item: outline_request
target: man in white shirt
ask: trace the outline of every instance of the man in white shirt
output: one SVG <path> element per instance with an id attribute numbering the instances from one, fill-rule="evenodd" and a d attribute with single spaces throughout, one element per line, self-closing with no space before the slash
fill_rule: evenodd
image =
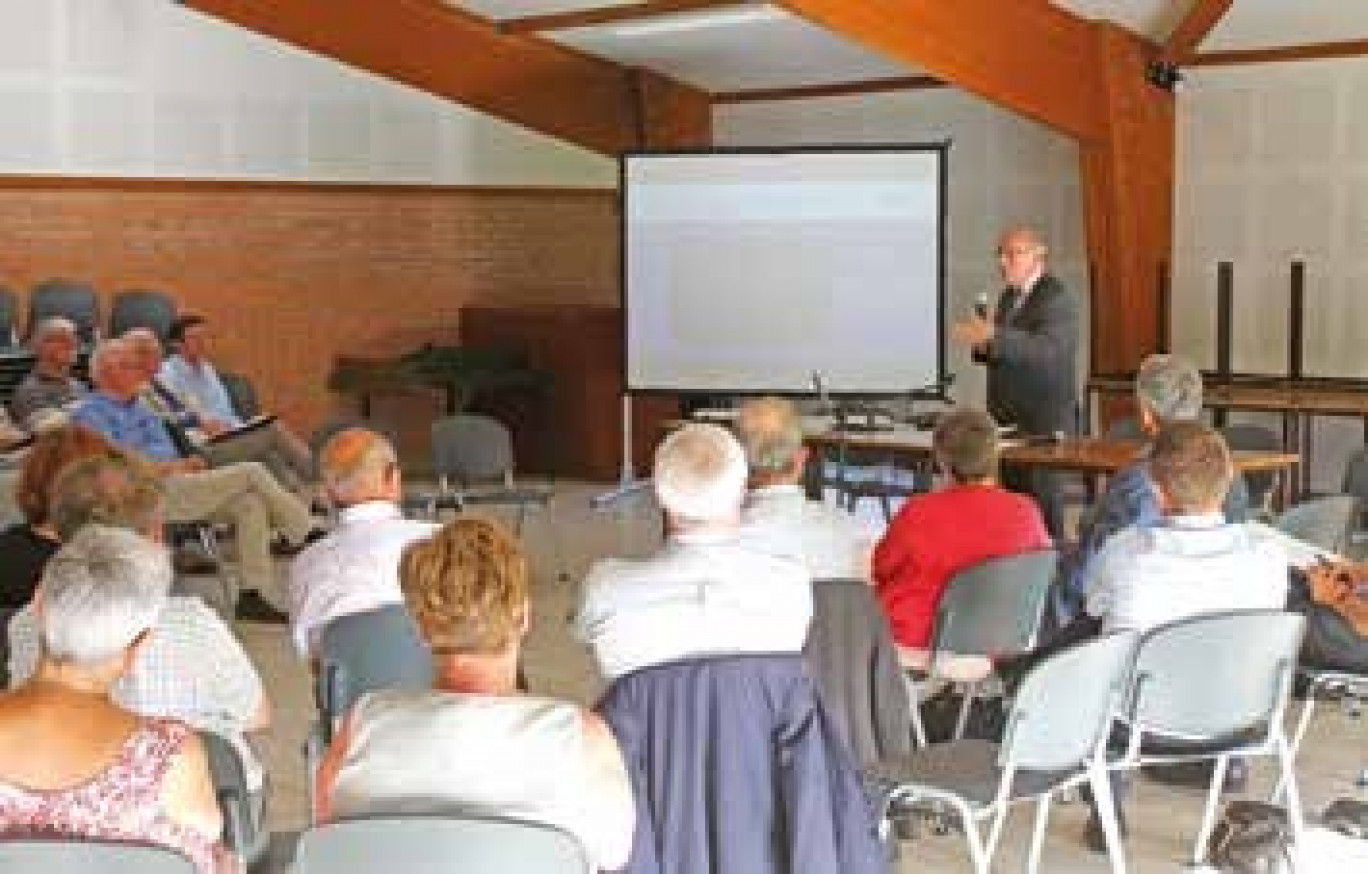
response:
<path id="1" fill-rule="evenodd" d="M 844 510 L 806 499 L 801 484 L 808 456 L 800 417 L 793 402 L 775 396 L 752 399 L 741 406 L 736 426 L 749 466 L 749 490 L 742 508 L 742 543 L 759 551 L 803 561 L 814 580 L 868 578 L 871 542 L 862 535 L 853 516 Z"/>
<path id="2" fill-rule="evenodd" d="M 1155 439 L 1149 466 L 1164 517 L 1156 524 L 1131 526 L 1110 537 L 1099 554 L 1089 584 L 1086 612 L 1101 622 L 1103 632 L 1127 629 L 1144 631 L 1161 624 L 1206 613 L 1243 609 L 1283 609 L 1286 603 L 1288 559 L 1281 545 L 1244 524 L 1227 524 L 1221 508 L 1234 471 L 1224 439 L 1210 427 L 1192 421 L 1167 425 Z"/>
<path id="3" fill-rule="evenodd" d="M 1221 435 L 1204 424 L 1189 421 L 1166 424 L 1155 438 L 1149 458 L 1149 472 L 1157 491 L 1162 517 L 1157 523 L 1133 525 L 1111 536 L 1098 553 L 1089 582 L 1086 609 L 1104 633 L 1120 630 L 1144 631 L 1173 621 L 1224 611 L 1286 608 L 1288 581 L 1288 557 L 1279 542 L 1258 534 L 1252 525 L 1227 523 L 1221 509 L 1234 472 L 1229 451 Z M 1102 852 L 1101 828 L 1095 813 L 1089 820 L 1085 840 L 1092 849 Z M 1119 817 L 1127 783 L 1123 776 L 1112 777 L 1112 789 Z"/>
<path id="4" fill-rule="evenodd" d="M 335 618 L 403 602 L 397 573 L 400 556 L 411 542 L 427 537 L 438 527 L 430 523 L 404 519 L 399 504 L 402 494 L 402 477 L 394 450 L 387 439 L 366 429 L 350 428 L 332 437 L 319 453 L 323 488 L 340 510 L 335 530 L 298 554 L 291 568 L 289 589 L 292 639 L 301 657 L 313 659 L 323 627 Z"/>
<path id="5" fill-rule="evenodd" d="M 653 487 L 666 518 L 667 540 L 655 555 L 641 560 L 605 559 L 594 565 L 584 583 L 582 601 L 575 620 L 576 635 L 590 646 L 603 676 L 610 680 L 637 669 L 701 654 L 751 652 L 800 652 L 812 617 L 811 577 L 800 562 L 750 550 L 740 542 L 740 511 L 747 475 L 744 451 L 729 431 L 714 425 L 688 424 L 668 436 L 656 450 Z"/>

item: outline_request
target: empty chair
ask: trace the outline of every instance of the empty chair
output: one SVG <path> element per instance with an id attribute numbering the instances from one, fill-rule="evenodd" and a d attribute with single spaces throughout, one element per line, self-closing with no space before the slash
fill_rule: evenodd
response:
<path id="1" fill-rule="evenodd" d="M 519 485 L 514 480 L 515 463 L 511 436 L 506 426 L 491 417 L 477 414 L 456 414 L 439 419 L 430 427 L 434 473 L 439 479 L 439 501 L 461 508 L 473 504 L 509 504 L 518 507 L 517 529 L 520 533 L 528 505 L 546 506 L 552 493 L 548 487 Z"/>
<path id="2" fill-rule="evenodd" d="M 317 694 L 325 744 L 331 738 L 332 730 L 354 701 L 366 692 L 386 688 L 430 689 L 432 685 L 431 657 L 414 621 L 403 604 L 395 604 L 342 616 L 328 623 L 320 637 Z"/>
<path id="3" fill-rule="evenodd" d="M 109 841 L 36 838 L 32 839 L 6 839 L 0 841 L 0 871 L 22 874 L 114 874 L 196 874 L 194 866 L 189 859 L 165 848 Z"/>
<path id="4" fill-rule="evenodd" d="M 814 580 L 813 589 L 813 619 L 804 649 L 807 665 L 829 714 L 837 724 L 857 762 L 862 765 L 910 751 L 912 736 L 909 702 L 896 649 L 887 620 L 867 581 L 859 579 Z"/>
<path id="5" fill-rule="evenodd" d="M 176 317 L 176 306 L 171 297 L 163 291 L 137 289 L 118 292 L 112 301 L 108 335 L 117 337 L 134 328 L 146 328 L 152 330 L 165 347 L 167 343 L 169 331 Z"/>
<path id="6" fill-rule="evenodd" d="M 1026 675 L 1013 701 L 1001 744 L 980 740 L 957 740 L 920 749 L 906 756 L 884 759 L 868 773 L 885 788 L 885 817 L 920 801 L 947 802 L 959 814 L 976 874 L 988 874 L 1011 803 L 1035 798 L 1037 806 L 1027 870 L 1037 872 L 1053 793 L 1087 781 L 1102 804 L 1101 814 L 1113 871 L 1125 872 L 1115 814 L 1110 808 L 1104 749 L 1115 709 L 1129 673 L 1137 638 L 1132 632 L 1099 638 L 1060 652 L 1041 662 Z M 978 822 L 992 820 L 986 839 L 980 834 Z"/>
<path id="7" fill-rule="evenodd" d="M 1281 438 L 1271 429 L 1261 425 L 1246 423 L 1234 423 L 1221 428 L 1221 433 L 1231 450 L 1280 451 L 1283 446 Z M 1266 509 L 1277 475 L 1274 471 L 1248 471 L 1244 477 L 1248 493 L 1250 509 L 1256 514 Z"/>
<path id="8" fill-rule="evenodd" d="M 1348 544 L 1358 506 L 1358 499 L 1349 495 L 1332 495 L 1312 499 L 1293 506 L 1279 515 L 1275 521 L 1275 527 L 1282 532 L 1333 554 L 1343 552 Z"/>
<path id="9" fill-rule="evenodd" d="M 302 833 L 294 865 L 295 874 L 373 874 L 380 871 L 399 871 L 412 874 L 591 874 L 588 859 L 581 845 L 569 833 L 544 825 L 491 818 L 434 816 L 361 818 L 315 826 Z"/>
<path id="10" fill-rule="evenodd" d="M 1351 552 L 1357 558 L 1361 552 L 1361 533 L 1364 528 L 1364 510 L 1368 508 L 1368 446 L 1355 451 L 1346 462 L 1341 488 L 1342 493 L 1355 497 L 1359 501 L 1350 535 L 1351 543 Z"/>
<path id="11" fill-rule="evenodd" d="M 952 577 L 938 603 L 930 644 L 930 661 L 925 674 L 932 677 L 959 672 L 950 664 L 956 657 L 980 656 L 992 659 L 1023 654 L 1035 648 L 1040 632 L 1045 606 L 1057 563 L 1057 551 L 1046 549 L 992 558 L 961 570 Z M 962 735 L 970 712 L 976 681 L 967 684 L 955 737 Z M 926 739 L 918 708 L 920 688 L 913 683 L 913 726 L 918 742 L 924 744 Z"/>
<path id="12" fill-rule="evenodd" d="M 19 342 L 17 327 L 17 301 L 14 292 L 6 287 L 0 286 L 0 350 L 11 349 L 17 346 Z"/>
<path id="13" fill-rule="evenodd" d="M 99 337 L 98 301 L 93 287 L 83 282 L 58 278 L 46 280 L 34 286 L 30 293 L 27 336 L 31 336 L 38 325 L 47 318 L 58 316 L 66 318 L 76 325 L 78 337 L 82 345 L 92 345 Z"/>
<path id="14" fill-rule="evenodd" d="M 228 395 L 234 411 L 241 420 L 246 421 L 254 418 L 260 414 L 260 407 L 254 385 L 247 376 L 234 372 L 218 371 L 219 378 Z"/>
<path id="15" fill-rule="evenodd" d="M 1292 761 L 1292 747 L 1286 735 L 1283 720 L 1304 630 L 1304 617 L 1286 611 L 1256 610 L 1198 616 L 1152 629 L 1142 637 L 1121 718 L 1129 734 L 1125 752 L 1109 766 L 1114 769 L 1129 769 L 1150 764 L 1214 759 L 1216 763 L 1192 856 L 1194 865 L 1204 859 L 1229 761 L 1232 757 L 1272 756 L 1277 759 L 1294 836 L 1299 839 L 1302 828 L 1300 801 Z"/>

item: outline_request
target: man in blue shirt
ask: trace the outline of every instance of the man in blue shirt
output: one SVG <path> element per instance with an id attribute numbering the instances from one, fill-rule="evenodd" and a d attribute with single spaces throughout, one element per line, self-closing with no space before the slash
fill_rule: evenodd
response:
<path id="1" fill-rule="evenodd" d="M 1086 600 L 1094 559 L 1105 543 L 1116 533 L 1133 525 L 1152 525 L 1161 520 L 1162 515 L 1155 486 L 1150 474 L 1148 448 L 1137 459 L 1110 478 L 1095 506 L 1080 519 L 1076 549 L 1062 558 L 1054 606 L 1057 619 L 1062 626 L 1079 615 Z M 1173 355 L 1150 355 L 1141 365 L 1136 375 L 1135 394 L 1141 428 L 1150 439 L 1167 424 L 1199 420 L 1203 402 L 1203 387 L 1201 374 L 1189 361 Z M 1248 492 L 1242 477 L 1236 474 L 1221 508 L 1228 522 L 1242 522 L 1248 517 Z"/>
<path id="2" fill-rule="evenodd" d="M 203 458 L 181 456 L 160 418 L 138 402 L 145 375 L 126 341 L 116 339 L 102 342 L 91 356 L 91 372 L 96 389 L 81 401 L 72 414 L 73 421 L 103 434 L 119 445 L 144 457 L 162 477 L 166 492 L 167 520 L 177 522 L 210 520 L 230 522 L 236 530 L 238 563 L 244 589 L 255 589 L 268 602 L 283 603 L 270 548 L 274 530 L 280 532 L 291 544 L 303 543 L 310 534 L 313 524 L 307 506 L 282 488 L 266 468 L 255 462 L 235 463 L 207 471 Z"/>

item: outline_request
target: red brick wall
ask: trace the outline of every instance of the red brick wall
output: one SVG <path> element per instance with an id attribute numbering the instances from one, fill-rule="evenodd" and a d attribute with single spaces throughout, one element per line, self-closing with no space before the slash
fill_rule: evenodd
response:
<path id="1" fill-rule="evenodd" d="M 16 290 L 22 302 L 33 282 L 58 275 L 93 282 L 106 302 L 118 290 L 135 286 L 172 292 L 182 309 L 202 312 L 212 321 L 221 365 L 253 377 L 265 407 L 278 412 L 303 433 L 350 404 L 327 391 L 325 384 L 335 353 L 392 356 L 427 341 L 454 342 L 460 309 L 467 303 L 614 303 L 617 298 L 617 220 L 612 192 L 547 189 L 428 188 L 0 177 L 0 284 Z M 435 396 L 379 401 L 377 417 L 403 421 L 407 447 L 417 449 L 427 422 L 440 405 Z"/>

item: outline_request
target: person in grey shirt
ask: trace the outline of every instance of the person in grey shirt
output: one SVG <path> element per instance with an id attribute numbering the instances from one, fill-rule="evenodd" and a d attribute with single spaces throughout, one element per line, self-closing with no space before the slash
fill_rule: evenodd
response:
<path id="1" fill-rule="evenodd" d="M 749 489 L 742 508 L 741 543 L 757 550 L 803 561 L 814 579 L 868 579 L 871 543 L 848 511 L 806 498 L 801 483 L 808 455 L 804 440 L 801 417 L 792 401 L 775 397 L 761 397 L 748 401 L 741 407 L 735 427 L 749 466 Z"/>
<path id="2" fill-rule="evenodd" d="M 70 320 L 60 317 L 51 317 L 40 323 L 32 339 L 32 346 L 36 359 L 34 368 L 18 385 L 11 401 L 11 412 L 19 425 L 31 431 L 64 422 L 66 411 L 88 391 L 86 385 L 73 375 L 78 346 L 76 326 Z"/>

